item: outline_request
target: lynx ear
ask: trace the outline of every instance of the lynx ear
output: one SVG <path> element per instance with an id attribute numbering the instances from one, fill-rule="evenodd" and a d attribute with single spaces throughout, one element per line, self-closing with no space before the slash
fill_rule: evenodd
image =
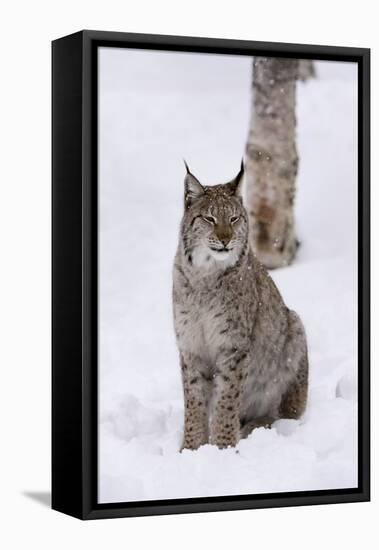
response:
<path id="1" fill-rule="evenodd" d="M 185 207 L 189 207 L 193 202 L 195 200 L 204 194 L 204 189 L 199 181 L 190 171 L 188 166 L 186 162 L 184 161 L 185 166 L 187 171 L 184 181 L 185 191 Z"/>
<path id="2" fill-rule="evenodd" d="M 235 178 L 229 182 L 227 184 L 232 194 L 237 196 L 241 196 L 241 192 L 242 184 L 244 173 L 244 163 L 242 158 L 241 163 L 241 165 L 240 170 Z"/>

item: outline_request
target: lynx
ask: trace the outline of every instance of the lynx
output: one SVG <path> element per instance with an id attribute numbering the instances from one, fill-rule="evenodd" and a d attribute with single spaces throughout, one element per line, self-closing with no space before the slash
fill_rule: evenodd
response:
<path id="1" fill-rule="evenodd" d="M 250 250 L 248 236 L 248 218 L 241 196 L 244 168 L 243 162 L 238 175 L 228 183 L 206 187 L 187 169 L 184 184 L 184 209 L 173 273 L 173 303 L 175 331 L 179 350 L 184 395 L 185 413 L 184 437 L 182 449 L 196 449 L 203 444 L 210 443 L 222 448 L 234 446 L 256 427 L 270 427 L 273 421 L 279 418 L 300 418 L 306 406 L 308 382 L 308 366 L 306 336 L 301 320 L 295 312 L 288 309 L 272 279 Z"/>

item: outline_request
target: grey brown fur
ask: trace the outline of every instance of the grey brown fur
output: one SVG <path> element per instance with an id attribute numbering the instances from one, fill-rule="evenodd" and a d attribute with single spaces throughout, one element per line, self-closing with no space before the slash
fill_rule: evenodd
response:
<path id="1" fill-rule="evenodd" d="M 185 204 L 173 274 L 173 300 L 175 331 L 180 354 L 185 406 L 184 438 L 182 448 L 195 449 L 208 442 L 222 448 L 235 445 L 255 427 L 268 426 L 277 418 L 299 418 L 306 406 L 308 380 L 307 344 L 303 326 L 297 314 L 287 308 L 274 282 L 250 250 L 248 240 L 248 217 L 239 194 L 244 171 L 242 166 L 240 172 L 235 179 L 224 185 L 204 186 L 187 170 L 185 181 Z"/>

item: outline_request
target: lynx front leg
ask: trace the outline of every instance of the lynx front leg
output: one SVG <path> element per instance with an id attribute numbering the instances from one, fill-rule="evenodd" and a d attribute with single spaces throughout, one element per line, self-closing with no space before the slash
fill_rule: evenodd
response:
<path id="1" fill-rule="evenodd" d="M 220 448 L 225 448 L 229 446 L 235 446 L 240 439 L 240 407 L 243 383 L 246 377 L 245 373 L 246 369 L 245 366 L 246 354 L 242 353 L 231 352 L 225 356 L 219 361 L 214 383 L 211 417 L 210 436 L 210 442 L 216 445 Z"/>
<path id="2" fill-rule="evenodd" d="M 181 355 L 182 380 L 183 382 L 185 413 L 184 436 L 182 449 L 189 449 L 194 450 L 208 442 L 208 410 L 210 391 L 210 382 L 203 376 L 200 359 L 192 354 Z"/>

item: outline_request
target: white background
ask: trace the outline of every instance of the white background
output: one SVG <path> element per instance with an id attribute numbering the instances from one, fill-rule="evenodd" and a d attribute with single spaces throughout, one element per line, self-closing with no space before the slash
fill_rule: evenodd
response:
<path id="1" fill-rule="evenodd" d="M 312 548 L 340 546 L 374 546 L 377 535 L 376 520 L 379 510 L 376 498 L 377 439 L 375 433 L 378 405 L 375 371 L 373 378 L 373 503 L 298 508 L 114 520 L 83 523 L 52 511 L 24 493 L 31 492 L 44 493 L 49 490 L 50 472 L 50 46 L 50 40 L 83 28 L 125 31 L 371 47 L 373 58 L 373 99 L 378 95 L 378 70 L 376 58 L 379 42 L 373 2 L 325 2 L 309 3 L 298 1 L 256 3 L 239 0 L 228 2 L 193 1 L 189 3 L 162 0 L 146 2 L 87 1 L 45 2 L 37 1 L 6 4 L 2 8 L 0 109 L 1 147 L 0 177 L 1 187 L 0 217 L 1 259 L 1 359 L 2 376 L 0 401 L 1 435 L 0 499 L 1 517 L 0 543 L 6 548 L 56 548 L 78 547 L 183 548 L 204 547 L 208 544 L 218 548 L 243 547 L 291 548 L 296 545 Z M 373 151 L 378 150 L 376 110 L 373 106 Z M 376 208 L 377 194 L 375 187 L 377 163 L 373 158 L 373 212 Z M 373 280 L 378 279 L 377 255 L 373 249 Z M 373 311 L 373 335 L 378 326 L 378 311 Z M 373 215 L 373 240 L 378 230 L 378 223 Z M 378 298 L 378 288 L 373 286 L 373 303 Z"/>

